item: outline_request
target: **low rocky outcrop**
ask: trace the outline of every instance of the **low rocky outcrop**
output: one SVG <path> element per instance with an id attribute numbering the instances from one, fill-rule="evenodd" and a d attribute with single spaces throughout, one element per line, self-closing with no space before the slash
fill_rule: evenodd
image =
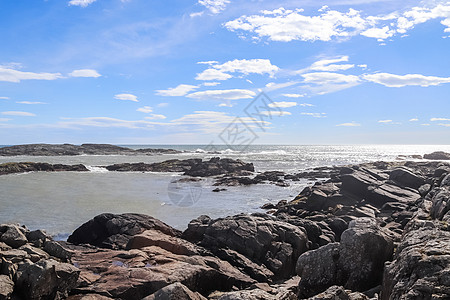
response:
<path id="1" fill-rule="evenodd" d="M 75 165 L 53 164 L 45 163 L 21 162 L 18 163 L 12 162 L 8 163 L 0 164 L 0 175 L 3 175 L 16 173 L 33 172 L 41 171 L 48 172 L 73 171 L 80 172 L 84 172 L 89 171 L 85 166 L 81 164 Z"/>
<path id="2" fill-rule="evenodd" d="M 442 152 L 444 151 L 438 151 L 428 154 L 423 155 L 424 159 L 435 160 L 450 160 L 450 153 Z"/>
<path id="3" fill-rule="evenodd" d="M 193 166 L 198 164 L 203 161 L 200 159 L 190 159 L 184 160 L 174 159 L 161 162 L 149 164 L 145 163 L 124 163 L 107 166 L 105 168 L 110 171 L 127 172 L 184 172 L 191 169 Z"/>
<path id="4" fill-rule="evenodd" d="M 169 149 L 142 149 L 134 150 L 129 148 L 106 144 L 84 144 L 80 145 L 64 144 L 28 144 L 24 145 L 18 145 L 0 148 L 0 156 L 61 156 L 92 155 L 126 155 L 171 154 L 180 153 L 180 151 Z"/>

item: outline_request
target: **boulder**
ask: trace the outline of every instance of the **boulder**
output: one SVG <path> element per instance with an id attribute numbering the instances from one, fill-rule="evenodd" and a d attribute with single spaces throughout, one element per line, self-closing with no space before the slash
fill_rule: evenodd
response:
<path id="1" fill-rule="evenodd" d="M 381 295 L 381 300 L 396 299 L 448 299 L 450 295 L 450 232 L 428 227 L 424 227 L 412 230 L 404 235 L 395 255 L 395 260 L 385 266 Z"/>
<path id="2" fill-rule="evenodd" d="M 0 164 L 0 175 L 10 174 L 15 173 L 32 172 L 39 171 L 53 172 L 62 171 L 85 171 L 83 172 L 89 171 L 85 166 L 81 164 L 75 165 L 51 164 L 47 163 L 20 162 L 13 162 L 9 163 Z"/>
<path id="3" fill-rule="evenodd" d="M 257 264 L 262 263 L 273 273 L 275 278 L 286 278 L 293 275 L 295 263 L 298 257 L 308 249 L 308 239 L 305 231 L 293 225 L 280 221 L 273 217 L 263 214 L 255 214 L 251 215 L 242 214 L 238 215 L 214 220 L 210 220 L 208 224 L 203 224 L 199 225 L 200 222 L 194 221 L 195 226 L 189 226 L 187 230 L 183 233 L 183 237 L 188 238 L 194 238 L 193 241 L 200 241 L 200 245 L 214 253 L 218 252 L 221 249 L 231 249 L 245 256 Z"/>
<path id="4" fill-rule="evenodd" d="M 254 172 L 254 167 L 252 163 L 245 163 L 240 160 L 235 160 L 227 158 L 222 158 L 215 157 L 207 161 L 202 161 L 197 164 L 193 165 L 189 170 L 185 171 L 184 175 L 187 175 L 197 177 L 202 177 L 213 176 L 230 173 L 234 173 L 244 171 Z"/>
<path id="5" fill-rule="evenodd" d="M 389 179 L 403 186 L 409 187 L 412 188 L 417 189 L 424 184 L 425 184 L 425 181 L 423 177 L 415 174 L 410 170 L 406 168 L 402 167 L 404 168 L 397 168 L 390 172 Z"/>
<path id="6" fill-rule="evenodd" d="M 77 282 L 80 271 L 75 267 L 66 263 L 60 263 L 52 259 L 44 260 L 44 259 L 32 264 L 32 261 L 25 261 L 19 264 L 16 276 L 16 289 L 21 295 L 27 299 L 48 299 L 63 298 L 67 297 L 70 290 L 77 286 Z"/>
<path id="7" fill-rule="evenodd" d="M 393 238 L 379 226 L 375 220 L 370 218 L 361 218 L 350 222 L 349 228 L 342 233 L 341 239 L 340 243 L 331 243 L 317 249 L 306 252 L 299 257 L 296 268 L 297 273 L 301 278 L 299 285 L 299 296 L 305 298 L 310 297 L 324 291 L 329 287 L 337 285 L 356 291 L 364 291 L 380 284 L 382 277 L 384 262 L 391 259 L 394 247 Z"/>
<path id="8" fill-rule="evenodd" d="M 112 249 L 125 249 L 130 239 L 134 235 L 139 234 L 147 230 L 153 229 L 170 236 L 179 236 L 181 233 L 175 229 L 160 221 L 147 215 L 139 214 L 122 214 L 118 215 L 112 214 L 102 214 L 97 216 L 85 223 L 73 232 L 68 238 L 68 242 L 75 244 L 85 244 Z"/>
<path id="9" fill-rule="evenodd" d="M 208 300 L 197 292 L 193 292 L 184 285 L 178 282 L 177 282 L 164 287 L 153 294 L 146 297 L 141 300 Z"/>
<path id="10" fill-rule="evenodd" d="M 15 225 L 0 225 L 0 241 L 1 241 L 14 248 L 18 248 L 23 245 L 25 245 L 28 241 L 25 234 L 26 230 L 25 229 Z"/>

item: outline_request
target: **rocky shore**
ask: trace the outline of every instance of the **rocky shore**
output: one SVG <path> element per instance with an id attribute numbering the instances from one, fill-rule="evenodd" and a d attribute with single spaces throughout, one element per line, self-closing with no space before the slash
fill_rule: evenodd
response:
<path id="1" fill-rule="evenodd" d="M 106 144 L 84 144 L 80 145 L 64 144 L 27 144 L 23 145 L 18 145 L 0 148 L 0 156 L 66 156 L 89 155 L 141 155 L 164 154 L 176 154 L 182 152 L 172 149 L 140 149 L 134 150 L 129 148 Z"/>
<path id="2" fill-rule="evenodd" d="M 67 242 L 57 242 L 41 231 L 31 231 L 17 225 L 0 225 L 0 299 L 189 299 L 250 299 L 331 299 L 450 299 L 450 164 L 440 161 L 398 162 L 377 162 L 351 166 L 327 168 L 314 171 L 321 173 L 303 175 L 324 179 L 306 188 L 294 199 L 267 206 L 267 213 L 235 215 L 217 219 L 201 216 L 191 221 L 185 231 L 181 232 L 150 216 L 135 214 L 102 214 L 87 222 L 72 233 Z M 204 176 L 252 172 L 250 165 L 242 162 L 214 160 Z M 294 180 L 284 173 L 265 173 L 260 176 L 260 180 Z M 232 172 L 226 167 L 231 165 L 239 169 Z M 200 176 L 192 165 L 190 169 L 196 176 Z"/>

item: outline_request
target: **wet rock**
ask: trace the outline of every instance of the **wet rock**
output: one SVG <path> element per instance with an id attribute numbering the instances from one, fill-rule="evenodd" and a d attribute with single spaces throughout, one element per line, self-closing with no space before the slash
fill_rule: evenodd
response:
<path id="1" fill-rule="evenodd" d="M 176 282 L 165 287 L 159 290 L 153 294 L 142 299 L 143 300 L 205 300 L 207 299 L 200 294 L 190 290 L 184 285 L 178 282 Z"/>
<path id="2" fill-rule="evenodd" d="M 226 158 L 221 159 L 217 157 L 211 159 L 208 161 L 202 161 L 194 165 L 188 170 L 184 174 L 189 176 L 202 177 L 214 176 L 223 174 L 239 172 L 240 171 L 247 171 L 254 172 L 254 167 L 252 163 L 245 163 L 239 160 L 235 160 Z"/>
<path id="3" fill-rule="evenodd" d="M 16 173 L 33 172 L 41 171 L 50 172 L 71 171 L 84 172 L 89 171 L 83 164 L 73 165 L 54 164 L 44 163 L 20 162 L 12 162 L 8 163 L 0 164 L 0 175 L 3 175 Z"/>
<path id="4" fill-rule="evenodd" d="M 67 298 L 65 299 L 70 300 L 110 300 L 114 298 L 112 298 L 97 294 L 86 294 L 82 295 L 76 295 L 70 296 Z"/>
<path id="5" fill-rule="evenodd" d="M 190 169 L 195 165 L 201 163 L 201 159 L 190 159 L 184 160 L 174 159 L 161 162 L 149 164 L 145 163 L 124 163 L 107 166 L 105 168 L 110 171 L 125 172 L 184 172 Z"/>
<path id="6" fill-rule="evenodd" d="M 170 236 L 179 236 L 181 233 L 175 229 L 156 219 L 146 215 L 138 214 L 122 214 L 118 215 L 112 214 L 102 214 L 97 216 L 85 223 L 73 232 L 68 238 L 68 242 L 75 244 L 88 244 L 100 247 L 115 249 L 125 249 L 128 242 L 133 235 L 139 234 L 147 230 L 153 229 Z"/>

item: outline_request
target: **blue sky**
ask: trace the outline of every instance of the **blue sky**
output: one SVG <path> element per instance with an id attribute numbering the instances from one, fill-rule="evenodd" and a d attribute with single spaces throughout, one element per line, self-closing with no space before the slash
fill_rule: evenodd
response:
<path id="1" fill-rule="evenodd" d="M 450 1 L 354 0 L 319 1 L 221 0 L 47 0 L 25 1 L 0 1 L 0 144 L 45 143 L 186 144 L 229 143 L 223 137 L 224 130 L 238 121 L 256 136 L 255 144 L 450 144 Z M 252 100 L 263 91 L 270 99 L 263 108 Z M 247 114 L 249 104 L 254 113 Z"/>

